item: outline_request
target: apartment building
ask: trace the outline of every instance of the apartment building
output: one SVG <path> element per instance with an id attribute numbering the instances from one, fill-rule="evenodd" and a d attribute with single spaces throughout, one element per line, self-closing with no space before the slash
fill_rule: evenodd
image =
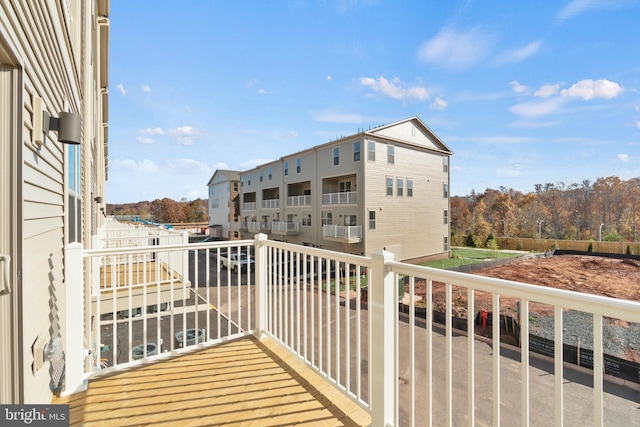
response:
<path id="1" fill-rule="evenodd" d="M 68 291 L 69 274 L 82 274 L 81 268 L 72 268 L 65 252 L 70 246 L 91 247 L 91 237 L 104 221 L 105 182 L 107 178 L 109 0 L 17 0 L 0 3 L 0 171 L 0 346 L 0 403 L 51 403 L 52 391 L 63 381 L 65 358 L 77 356 L 63 351 L 73 338 L 65 334 L 68 312 L 82 310 L 83 293 Z"/>
<path id="2" fill-rule="evenodd" d="M 236 230 L 231 230 L 231 223 L 238 222 L 240 211 L 239 206 L 240 184 L 240 172 L 229 170 L 216 170 L 208 183 L 208 199 L 209 235 L 213 237 L 232 240 L 240 238 L 240 233 Z"/>
<path id="3" fill-rule="evenodd" d="M 417 116 L 365 131 L 283 157 L 240 174 L 241 195 L 240 218 L 231 228 L 247 238 L 259 232 L 267 234 L 271 239 L 356 254 L 367 255 L 381 249 L 393 252 L 398 260 L 411 260 L 448 256 L 450 250 L 449 197 L 450 174 L 449 163 L 452 152 Z"/>

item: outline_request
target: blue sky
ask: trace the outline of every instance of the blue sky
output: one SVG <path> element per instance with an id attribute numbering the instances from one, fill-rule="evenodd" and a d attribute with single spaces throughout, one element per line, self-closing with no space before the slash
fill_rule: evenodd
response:
<path id="1" fill-rule="evenodd" d="M 451 160 L 451 194 L 462 195 L 505 187 L 531 193 L 536 183 L 574 183 L 615 175 L 626 180 L 640 174 L 640 0 L 493 1 L 375 0 L 183 1 L 112 0 L 110 41 L 109 170 L 106 199 L 110 203 L 124 203 L 167 197 L 177 200 L 207 198 L 207 182 L 217 168 L 241 170 L 366 129 L 417 115 L 455 152 Z"/>

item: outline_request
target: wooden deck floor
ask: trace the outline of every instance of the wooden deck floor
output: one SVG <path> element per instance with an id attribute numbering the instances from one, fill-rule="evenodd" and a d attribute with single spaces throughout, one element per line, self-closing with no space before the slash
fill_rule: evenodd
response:
<path id="1" fill-rule="evenodd" d="M 53 404 L 70 404 L 70 424 L 86 426 L 139 426 L 143 425 L 208 426 L 279 426 L 302 425 L 337 426 L 370 425 L 370 417 L 367 412 L 345 397 L 314 372 L 269 337 L 261 340 L 249 337 L 122 371 L 90 380 L 87 391 L 63 398 L 54 398 Z"/>

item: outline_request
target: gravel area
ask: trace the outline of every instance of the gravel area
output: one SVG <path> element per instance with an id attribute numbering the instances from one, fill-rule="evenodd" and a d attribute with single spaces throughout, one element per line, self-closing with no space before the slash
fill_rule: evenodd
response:
<path id="1" fill-rule="evenodd" d="M 640 324 L 603 318 L 603 339 L 604 353 L 613 356 L 640 363 Z M 577 347 L 579 341 L 581 348 L 593 350 L 593 316 L 588 313 L 570 310 L 564 310 L 563 315 L 563 343 Z M 554 317 L 541 315 L 530 312 L 530 329 L 533 334 L 550 340 L 554 340 Z"/>

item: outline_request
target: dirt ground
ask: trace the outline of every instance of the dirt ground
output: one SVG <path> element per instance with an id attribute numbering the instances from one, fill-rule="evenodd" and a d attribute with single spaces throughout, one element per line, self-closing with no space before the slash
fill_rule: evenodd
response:
<path id="1" fill-rule="evenodd" d="M 506 265 L 476 270 L 473 274 L 574 291 L 636 301 L 640 301 L 640 261 L 627 259 L 623 260 L 591 256 L 562 255 L 548 258 L 529 258 Z M 454 316 L 466 318 L 467 290 L 454 287 L 453 293 L 454 305 Z M 492 311 L 492 295 L 475 291 L 475 311 L 483 310 Z M 434 283 L 433 290 L 434 306 L 440 310 L 445 310 L 445 289 L 442 283 Z M 505 314 L 517 314 L 516 299 L 505 296 L 500 297 L 501 312 Z M 531 302 L 530 311 L 545 315 L 553 315 L 553 307 Z M 416 282 L 416 295 L 425 295 L 425 281 L 420 283 Z"/>

